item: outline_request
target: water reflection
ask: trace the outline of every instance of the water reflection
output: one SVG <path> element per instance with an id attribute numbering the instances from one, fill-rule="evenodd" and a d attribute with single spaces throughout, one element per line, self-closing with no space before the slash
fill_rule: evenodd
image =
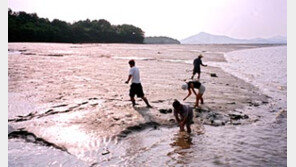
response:
<path id="1" fill-rule="evenodd" d="M 170 145 L 174 147 L 175 146 L 177 146 L 182 149 L 189 149 L 192 144 L 193 144 L 192 141 L 192 136 L 186 132 L 180 132 L 176 134 L 175 134 L 173 138 L 174 142 L 170 144 Z"/>

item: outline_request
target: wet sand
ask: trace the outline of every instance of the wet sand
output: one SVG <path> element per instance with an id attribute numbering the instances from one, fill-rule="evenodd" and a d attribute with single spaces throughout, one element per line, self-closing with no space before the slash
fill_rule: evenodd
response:
<path id="1" fill-rule="evenodd" d="M 49 44 L 27 43 L 10 43 L 8 47 L 11 54 L 8 55 L 9 97 L 9 107 L 8 116 L 9 126 L 13 127 L 10 140 L 17 138 L 27 138 L 29 132 L 37 138 L 53 144 L 61 151 L 65 151 L 90 165 L 98 162 L 96 158 L 84 154 L 95 149 L 102 156 L 110 153 L 101 146 L 109 142 L 117 143 L 134 132 L 143 130 L 147 127 L 157 128 L 162 127 L 176 127 L 172 113 L 161 114 L 160 110 L 165 111 L 172 108 L 172 103 L 174 99 L 182 100 L 188 93 L 180 88 L 182 84 L 191 77 L 192 64 L 183 62 L 192 62 L 201 52 L 204 56 L 203 62 L 224 62 L 223 53 L 241 49 L 263 47 L 267 45 L 159 45 L 104 44 Z M 260 92 L 257 88 L 231 75 L 216 67 L 202 67 L 201 81 L 205 86 L 204 103 L 195 113 L 194 121 L 198 126 L 193 129 L 193 133 L 199 133 L 201 124 L 215 126 L 252 124 L 261 118 L 250 112 L 245 112 L 244 108 L 255 108 L 268 103 L 268 97 Z M 128 62 L 129 58 L 134 58 L 140 70 L 141 79 L 145 95 L 154 108 L 148 109 L 143 101 L 137 99 L 138 104 L 134 109 L 129 100 L 129 85 L 125 84 L 129 69 Z M 196 98 L 192 95 L 184 103 L 193 106 Z M 218 77 L 211 77 L 211 73 L 215 73 Z"/>

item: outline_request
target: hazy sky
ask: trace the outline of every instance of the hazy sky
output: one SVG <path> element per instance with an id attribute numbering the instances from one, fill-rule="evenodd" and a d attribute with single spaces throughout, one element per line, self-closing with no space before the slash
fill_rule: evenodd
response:
<path id="1" fill-rule="evenodd" d="M 76 21 L 88 19 L 93 20 L 106 19 L 112 24 L 131 24 L 140 28 L 145 32 L 145 36 L 167 36 L 180 40 L 199 33 L 200 32 L 205 32 L 218 35 L 225 35 L 236 38 L 243 38 L 270 37 L 279 35 L 286 36 L 287 32 L 287 0 L 181 0 L 178 1 L 174 0 L 8 0 L 8 7 L 15 11 L 24 11 L 28 13 L 37 13 L 38 17 L 43 17 L 52 20 L 56 18 L 71 23 Z"/>

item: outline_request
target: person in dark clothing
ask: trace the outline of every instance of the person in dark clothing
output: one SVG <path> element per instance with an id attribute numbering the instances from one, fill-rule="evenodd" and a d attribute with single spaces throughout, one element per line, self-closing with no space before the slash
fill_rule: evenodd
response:
<path id="1" fill-rule="evenodd" d="M 204 66 L 205 67 L 208 65 L 203 64 L 201 58 L 204 56 L 200 55 L 199 54 L 198 58 L 195 59 L 193 63 L 194 67 L 193 71 L 193 75 L 192 75 L 191 79 L 193 79 L 195 74 L 197 73 L 198 75 L 197 80 L 201 79 L 200 78 L 200 71 L 201 73 L 200 69 L 200 65 Z"/>
<path id="2" fill-rule="evenodd" d="M 190 133 L 191 133 L 191 130 L 190 125 L 192 124 L 193 116 L 193 112 L 192 107 L 191 107 L 187 105 L 183 105 L 177 100 L 176 99 L 173 103 L 174 111 L 174 115 L 176 120 L 179 125 L 180 129 L 180 131 L 184 131 L 184 126 L 186 125 L 187 132 Z M 180 115 L 180 119 L 179 117 Z"/>
<path id="3" fill-rule="evenodd" d="M 193 92 L 196 96 L 196 100 L 195 107 L 198 107 L 199 105 L 199 101 L 200 99 L 202 105 L 204 103 L 203 98 L 204 97 L 202 97 L 205 91 L 205 86 L 203 85 L 198 81 L 190 81 L 186 83 L 187 84 L 182 85 L 182 89 L 184 90 L 188 90 L 188 95 L 182 100 L 185 101 L 192 93 Z M 193 89 L 195 88 L 199 90 L 197 94 L 195 90 Z"/>

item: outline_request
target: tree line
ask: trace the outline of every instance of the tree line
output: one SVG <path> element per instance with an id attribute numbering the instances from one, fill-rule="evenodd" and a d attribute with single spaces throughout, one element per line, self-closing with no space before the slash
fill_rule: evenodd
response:
<path id="1" fill-rule="evenodd" d="M 143 43 L 144 37 L 144 32 L 139 28 L 132 25 L 125 24 L 121 25 L 111 25 L 108 21 L 103 19 L 90 21 L 89 19 L 82 21 L 78 21 L 71 24 L 61 20 L 57 19 L 50 21 L 46 18 L 39 18 L 36 13 L 30 14 L 23 12 L 14 12 L 10 9 L 8 9 L 8 42 L 52 42 L 75 43 Z"/>

